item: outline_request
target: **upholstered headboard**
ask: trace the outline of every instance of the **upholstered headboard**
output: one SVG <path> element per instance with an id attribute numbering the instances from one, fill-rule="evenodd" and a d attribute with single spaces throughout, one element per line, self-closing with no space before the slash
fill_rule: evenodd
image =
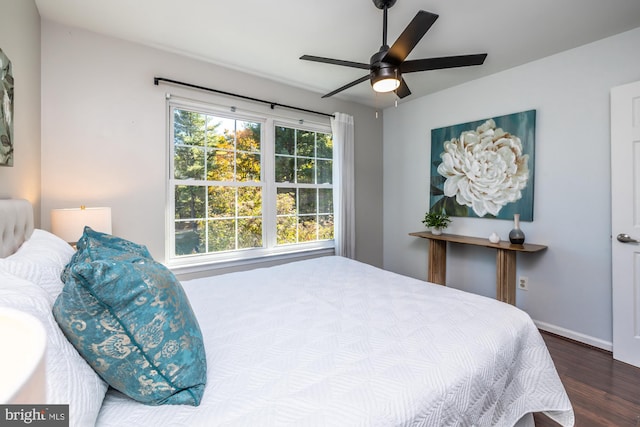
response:
<path id="1" fill-rule="evenodd" d="M 29 201 L 22 199 L 0 199 L 0 258 L 10 255 L 16 251 L 22 244 L 26 240 L 30 237 L 34 229 L 34 222 L 33 207 Z"/>

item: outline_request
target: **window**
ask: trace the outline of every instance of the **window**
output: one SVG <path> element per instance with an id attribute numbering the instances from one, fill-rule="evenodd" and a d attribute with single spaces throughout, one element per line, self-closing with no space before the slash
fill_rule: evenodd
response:
<path id="1" fill-rule="evenodd" d="M 182 264 L 253 258 L 274 254 L 302 251 L 333 247 L 333 201 L 332 168 L 333 162 L 332 139 L 328 125 L 302 124 L 277 118 L 232 114 L 207 106 L 169 101 L 170 118 L 169 235 L 169 260 Z"/>
<path id="2" fill-rule="evenodd" d="M 277 244 L 286 244 L 333 239 L 333 190 L 331 186 L 332 180 L 332 142 L 330 134 L 302 130 L 278 125 L 275 130 L 275 185 L 277 189 Z"/>

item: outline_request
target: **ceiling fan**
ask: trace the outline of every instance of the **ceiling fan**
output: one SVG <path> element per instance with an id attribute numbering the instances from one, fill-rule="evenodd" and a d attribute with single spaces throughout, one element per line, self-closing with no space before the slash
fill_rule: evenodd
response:
<path id="1" fill-rule="evenodd" d="M 395 4 L 397 0 L 372 0 L 376 7 L 383 10 L 383 43 L 379 51 L 372 55 L 369 64 L 308 55 L 303 55 L 299 59 L 369 70 L 368 74 L 337 89 L 321 97 L 326 98 L 336 94 L 367 80 L 371 82 L 374 92 L 389 92 L 394 91 L 400 99 L 412 94 L 402 76 L 407 73 L 431 70 L 479 65 L 483 64 L 487 54 L 477 54 L 429 58 L 405 61 L 408 55 L 435 22 L 439 15 L 420 10 L 391 47 L 387 46 L 387 10 Z"/>

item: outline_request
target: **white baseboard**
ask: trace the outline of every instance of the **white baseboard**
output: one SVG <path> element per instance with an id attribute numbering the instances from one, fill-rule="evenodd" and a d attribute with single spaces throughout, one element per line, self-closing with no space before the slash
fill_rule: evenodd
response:
<path id="1" fill-rule="evenodd" d="M 534 320 L 534 322 L 539 329 L 561 336 L 593 346 L 607 351 L 612 352 L 613 348 L 612 342 L 609 342 L 580 333 L 543 322 Z"/>

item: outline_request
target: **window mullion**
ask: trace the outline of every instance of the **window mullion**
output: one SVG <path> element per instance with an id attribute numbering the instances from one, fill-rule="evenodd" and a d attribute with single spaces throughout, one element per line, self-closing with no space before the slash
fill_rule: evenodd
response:
<path id="1" fill-rule="evenodd" d="M 210 204 L 209 195 L 209 186 L 205 184 L 205 212 L 204 225 L 205 229 L 204 231 L 205 241 L 204 243 L 206 252 L 209 252 L 209 234 L 210 222 L 211 220 L 209 214 L 209 208 Z"/>
<path id="2" fill-rule="evenodd" d="M 263 233 L 267 249 L 277 246 L 277 189 L 275 183 L 275 127 L 273 119 L 267 119 L 263 131 L 262 160 L 262 175 L 261 180 L 263 191 Z"/>

